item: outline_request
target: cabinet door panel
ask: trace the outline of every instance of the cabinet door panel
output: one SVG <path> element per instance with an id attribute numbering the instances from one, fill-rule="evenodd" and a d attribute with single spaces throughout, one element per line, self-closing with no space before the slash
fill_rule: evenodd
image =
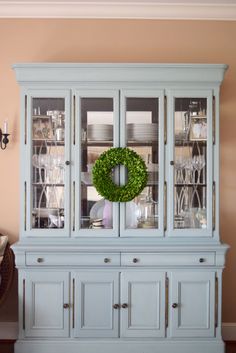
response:
<path id="1" fill-rule="evenodd" d="M 101 154 L 113 147 L 119 147 L 119 94 L 118 90 L 102 90 L 91 89 L 89 90 L 79 89 L 75 91 L 76 108 L 73 126 L 74 141 L 72 151 L 75 159 L 75 163 L 72 167 L 73 195 L 72 236 L 99 237 L 117 237 L 119 232 L 118 229 L 118 219 L 119 205 L 104 199 L 97 191 L 93 184 L 92 171 L 94 164 Z M 118 168 L 114 173 L 114 182 L 118 182 Z"/>
<path id="2" fill-rule="evenodd" d="M 69 213 L 70 196 L 69 191 L 70 166 L 66 165 L 66 161 L 70 161 L 70 90 L 32 90 L 27 91 L 25 102 L 25 118 L 22 122 L 22 130 L 25 134 L 24 143 L 22 146 L 22 161 L 25 167 L 22 168 L 22 199 L 24 206 L 21 211 L 22 226 L 22 233 L 26 236 L 38 236 L 42 237 L 53 236 L 57 236 L 68 237 L 70 224 Z"/>
<path id="3" fill-rule="evenodd" d="M 81 272 L 75 274 L 75 294 L 74 298 L 75 302 L 75 337 L 118 337 L 118 320 L 119 310 L 113 308 L 113 305 L 119 303 L 119 297 L 118 272 L 101 272 L 97 273 L 93 272 Z"/>
<path id="4" fill-rule="evenodd" d="M 121 92 L 120 140 L 121 147 L 127 147 L 133 150 L 141 156 L 146 163 L 148 174 L 148 179 L 147 184 L 140 194 L 131 201 L 120 204 L 120 237 L 139 237 L 148 236 L 159 237 L 163 236 L 164 230 L 164 147 L 164 91 L 160 90 L 153 90 L 141 89 L 131 90 L 127 89 Z M 125 184 L 128 179 L 128 174 L 125 169 L 121 169 L 121 184 Z"/>
<path id="5" fill-rule="evenodd" d="M 167 172 L 169 176 L 168 201 L 168 235 L 181 237 L 206 236 L 211 237 L 213 234 L 212 230 L 213 226 L 212 222 L 213 214 L 212 206 L 213 186 L 213 160 L 212 156 L 213 150 L 212 90 L 193 90 L 179 90 L 168 92 L 169 111 L 170 115 L 168 121 L 169 125 L 168 132 L 168 151 L 169 157 L 167 160 Z"/>
<path id="6" fill-rule="evenodd" d="M 69 274 L 65 272 L 43 272 L 25 272 L 25 333 L 27 337 L 69 337 L 69 312 L 68 308 L 64 309 L 63 305 L 69 303 Z"/>
<path id="7" fill-rule="evenodd" d="M 121 304 L 127 304 L 127 308 L 121 307 L 121 336 L 126 337 L 164 337 L 165 333 L 165 272 L 152 272 L 124 272 L 121 276 Z"/>
<path id="8" fill-rule="evenodd" d="M 172 337 L 206 337 L 204 336 L 213 337 L 214 335 L 214 317 L 215 295 L 215 272 L 196 272 L 192 273 L 188 272 L 171 273 L 171 284 L 170 313 L 171 321 L 170 331 Z"/>

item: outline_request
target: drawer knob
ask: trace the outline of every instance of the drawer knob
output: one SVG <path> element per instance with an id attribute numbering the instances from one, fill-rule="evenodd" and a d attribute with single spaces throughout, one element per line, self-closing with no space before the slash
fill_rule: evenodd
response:
<path id="1" fill-rule="evenodd" d="M 173 307 L 174 309 L 178 307 L 178 304 L 177 303 L 173 303 L 172 305 L 172 309 Z"/>
<path id="2" fill-rule="evenodd" d="M 204 258 L 200 258 L 199 261 L 201 263 L 205 262 L 205 259 Z"/>
<path id="3" fill-rule="evenodd" d="M 42 258 L 37 258 L 37 262 L 40 263 L 41 263 L 45 260 Z"/>
<path id="4" fill-rule="evenodd" d="M 63 306 L 64 309 L 68 309 L 69 308 L 69 304 L 68 303 L 64 303 Z"/>
<path id="5" fill-rule="evenodd" d="M 110 261 L 110 259 L 108 258 L 104 258 L 104 263 L 109 263 Z"/>
<path id="6" fill-rule="evenodd" d="M 115 309 L 119 309 L 120 307 L 120 305 L 118 304 L 114 304 L 113 307 Z"/>
<path id="7" fill-rule="evenodd" d="M 122 306 L 122 308 L 125 308 L 123 309 L 128 308 L 128 304 L 127 303 L 123 303 Z"/>
<path id="8" fill-rule="evenodd" d="M 66 160 L 68 161 L 65 161 L 65 165 L 69 166 L 70 165 L 70 161 Z"/>
<path id="9" fill-rule="evenodd" d="M 137 263 L 139 260 L 137 258 L 133 258 L 133 263 Z"/>
<path id="10" fill-rule="evenodd" d="M 174 160 L 170 161 L 170 165 L 173 166 L 174 166 L 174 161 L 172 161 Z"/>

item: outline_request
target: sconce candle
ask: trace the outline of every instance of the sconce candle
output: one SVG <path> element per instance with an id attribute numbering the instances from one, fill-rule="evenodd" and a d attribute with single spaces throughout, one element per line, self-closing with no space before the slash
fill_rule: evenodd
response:
<path id="1" fill-rule="evenodd" d="M 4 121 L 3 134 L 8 134 L 8 122 L 6 121 Z"/>

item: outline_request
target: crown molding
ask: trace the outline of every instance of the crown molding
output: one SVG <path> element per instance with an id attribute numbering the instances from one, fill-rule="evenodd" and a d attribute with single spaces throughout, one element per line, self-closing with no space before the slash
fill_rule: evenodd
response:
<path id="1" fill-rule="evenodd" d="M 120 64 L 116 63 L 112 64 L 102 63 L 89 64 L 79 63 L 31 63 L 27 64 L 23 63 L 12 65 L 16 73 L 16 77 L 18 82 L 23 85 L 35 82 L 78 82 L 115 82 L 127 82 L 131 80 L 137 82 L 146 82 L 148 85 L 156 82 L 164 82 L 170 85 L 180 81 L 184 84 L 187 82 L 206 82 L 218 85 L 222 82 L 227 65 L 223 64 L 150 64 L 138 63 Z"/>
<path id="2" fill-rule="evenodd" d="M 172 20 L 211 20 L 236 21 L 236 4 L 222 4 L 176 3 L 168 3 L 146 2 L 131 1 L 109 2 L 95 1 L 91 2 L 79 1 L 68 1 L 64 0 L 58 1 L 35 1 L 31 0 L 25 1 L 0 1 L 0 18 L 66 18 L 97 19 L 149 19 Z"/>

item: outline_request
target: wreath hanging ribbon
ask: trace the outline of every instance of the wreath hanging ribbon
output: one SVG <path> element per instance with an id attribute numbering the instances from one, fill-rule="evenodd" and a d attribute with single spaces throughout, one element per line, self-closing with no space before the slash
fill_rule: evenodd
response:
<path id="1" fill-rule="evenodd" d="M 92 170 L 93 183 L 98 193 L 106 199 L 113 202 L 126 202 L 130 201 L 142 192 L 147 183 L 148 177 L 147 169 L 144 161 L 137 153 L 132 150 L 128 148 L 123 148 L 119 147 L 117 148 L 112 148 L 104 152 L 100 156 L 96 161 Z M 128 180 L 127 184 L 120 186 L 114 183 L 112 179 L 112 169 L 118 165 L 123 165 L 127 168 L 128 172 Z"/>

